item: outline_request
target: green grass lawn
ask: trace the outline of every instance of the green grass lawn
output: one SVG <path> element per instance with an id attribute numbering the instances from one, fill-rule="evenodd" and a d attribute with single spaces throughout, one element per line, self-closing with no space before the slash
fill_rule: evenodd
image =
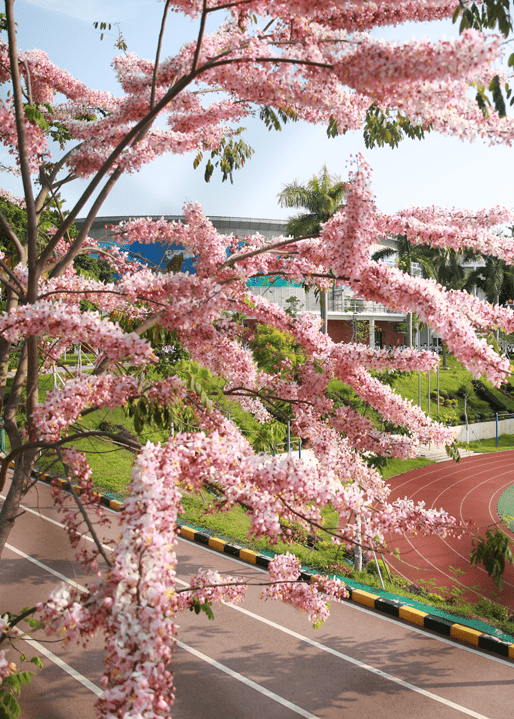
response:
<path id="1" fill-rule="evenodd" d="M 503 434 L 498 436 L 498 446 L 496 446 L 496 439 L 495 437 L 469 442 L 469 447 L 473 450 L 479 452 L 493 452 L 511 449 L 514 449 L 514 435 L 507 434 Z"/>
<path id="2" fill-rule="evenodd" d="M 434 461 L 423 457 L 418 457 L 405 460 L 397 459 L 389 459 L 387 463 L 384 467 L 380 468 L 380 472 L 383 478 L 387 479 L 398 474 L 401 474 L 417 468 L 434 464 Z"/>
<path id="3" fill-rule="evenodd" d="M 468 418 L 485 419 L 495 416 L 489 404 L 477 396 L 471 383 L 472 376 L 460 363 L 451 356 L 448 356 L 448 369 L 439 368 L 439 388 L 440 394 L 449 395 L 456 395 L 461 388 L 465 388 L 468 394 L 467 409 Z M 439 413 L 437 409 L 437 400 L 432 398 L 429 404 L 428 379 L 428 373 L 421 373 L 421 409 L 436 419 L 453 423 L 461 423 L 461 416 L 464 411 L 464 398 L 459 396 L 443 400 L 440 396 Z M 419 402 L 419 372 L 410 372 L 399 378 L 394 384 L 394 390 L 417 405 Z M 485 385 L 506 405 L 509 412 L 514 412 L 514 398 L 503 393 L 483 379 Z M 432 371 L 430 375 L 430 393 L 437 393 L 437 372 Z"/>

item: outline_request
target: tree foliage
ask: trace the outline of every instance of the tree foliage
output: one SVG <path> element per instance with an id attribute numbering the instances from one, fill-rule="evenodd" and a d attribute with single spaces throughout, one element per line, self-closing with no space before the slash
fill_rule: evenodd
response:
<path id="1" fill-rule="evenodd" d="M 481 537 L 477 537 L 472 540 L 473 546 L 473 550 L 471 554 L 471 561 L 472 567 L 482 563 L 490 578 L 492 577 L 496 585 L 501 591 L 503 587 L 503 575 L 505 568 L 506 562 L 513 563 L 514 559 L 509 539 L 500 529 L 496 528 L 494 534 L 490 529 L 486 530 L 486 538 Z"/>
<path id="2" fill-rule="evenodd" d="M 363 129 L 367 143 L 396 145 L 402 135 L 421 138 L 427 130 L 498 143 L 513 140 L 514 126 L 503 111 L 499 95 L 510 96 L 503 77 L 494 78 L 501 45 L 497 37 L 464 30 L 456 40 L 385 43 L 366 31 L 386 25 L 451 17 L 454 9 L 445 1 L 358 3 L 352 6 L 337 0 L 328 14 L 323 3 L 252 1 L 219 5 L 197 0 L 166 0 L 155 59 L 148 61 L 124 52 L 114 60 L 120 97 L 89 88 L 53 64 L 43 52 L 18 49 L 13 0 L 7 0 L 1 24 L 9 38 L 0 41 L 0 82 L 7 91 L 0 102 L 0 138 L 21 173 L 25 215 L 5 205 L 0 220 L 5 236 L 0 265 L 5 311 L 0 314 L 0 412 L 11 450 L 0 463 L 2 488 L 11 462 L 15 465 L 0 514 L 0 549 L 4 547 L 30 485 L 36 456 L 49 454 L 69 478 L 69 496 L 56 489 L 53 496 L 74 547 L 86 524 L 93 546 L 77 557 L 94 576 L 87 593 L 59 588 L 41 600 L 37 610 L 48 631 L 81 643 L 100 628 L 107 644 L 98 715 L 168 717 L 173 694 L 172 649 L 177 630 L 176 613 L 224 601 L 242 601 L 245 581 L 200 569 L 185 588 L 177 585 L 175 545 L 182 492 L 213 491 L 221 508 L 244 506 L 254 536 L 290 542 L 287 526 L 320 527 L 324 507 L 330 505 L 339 516 L 333 542 L 386 551 L 385 535 L 391 532 L 452 534 L 461 530 L 444 511 L 389 501 L 389 490 L 365 457 L 411 457 L 421 443 L 451 444 L 453 434 L 400 397 L 376 373 L 434 369 L 439 359 L 429 352 L 377 350 L 357 344 L 337 344 L 321 332 L 318 318 L 305 312 L 295 318 L 247 288 L 258 277 L 269 276 L 324 289 L 329 283 L 402 313 L 409 309 L 435 330 L 467 368 L 499 385 L 509 376 L 510 366 L 483 337 L 494 326 L 514 331 L 514 313 L 457 290 L 445 290 L 431 277 L 413 277 L 370 258 L 370 246 L 381 236 L 397 236 L 437 250 L 440 256 L 469 247 L 513 264 L 513 239 L 497 235 L 497 227 L 514 222 L 514 213 L 502 208 L 473 212 L 416 207 L 392 214 L 380 212 L 372 192 L 371 169 L 362 156 L 354 159 L 345 182 L 330 175 L 326 167 L 306 185 L 296 183 L 283 191 L 283 204 L 308 210 L 287 238 L 227 238 L 219 234 L 195 202 L 185 204 L 183 222 L 134 218 L 110 230 L 114 239 L 107 250 L 87 234 L 117 180 L 165 153 L 193 152 L 197 165 L 207 156 L 206 180 L 217 167 L 227 180 L 252 154 L 239 129 L 245 118 L 259 115 L 267 127 L 276 129 L 297 119 L 326 126 L 331 134 Z M 75 447 L 75 440 L 92 436 L 123 443 L 135 453 L 132 475 L 120 521 L 120 542 L 103 544 L 91 519 L 107 524 L 86 456 Z M 272 560 L 265 597 L 282 600 L 305 612 L 316 627 L 328 616 L 327 598 L 346 596 L 342 583 L 319 575 L 314 585 L 303 585 L 297 560 L 285 553 Z M 260 456 L 231 417 L 228 404 L 234 400 L 263 427 L 255 433 L 263 447 L 275 443 L 282 427 L 273 418 L 286 413 L 295 436 L 309 437 L 316 462 L 304 466 L 293 456 Z M 108 425 L 88 432 L 80 422 L 87 413 L 121 407 L 132 413 L 138 430 L 150 423 L 167 433 L 166 441 L 147 444 L 113 433 Z M 134 243 L 181 244 L 194 258 L 195 274 L 154 270 L 128 255 L 122 247 Z M 87 343 L 99 354 L 94 372 L 81 372 L 40 397 L 39 376 L 55 367 L 74 343 Z M 173 57 L 160 59 L 165 20 L 172 10 L 198 19 L 197 33 Z M 497 23 L 506 29 L 497 1 L 484 3 L 491 17 L 463 3 L 464 23 Z M 60 211 L 59 191 L 78 178 L 89 180 L 67 214 Z M 156 372 L 156 350 L 167 335 L 180 356 Z M 344 382 L 360 400 L 335 403 L 327 390 L 333 380 Z M 99 263 L 79 273 L 84 253 L 106 259 L 116 276 L 100 277 Z M 397 434 L 381 431 L 359 408 L 371 406 L 387 427 L 401 427 Z M 14 670 L 1 647 L 0 678 L 7 687 Z M 13 622 L 2 618 L 0 642 L 16 641 Z M 240 317 L 259 329 L 253 352 Z M 20 355 L 7 393 L 7 371 L 13 351 Z M 220 18 L 219 28 L 207 34 L 211 14 Z M 75 235 L 71 229 L 82 212 L 86 217 Z M 481 104 L 470 97 L 470 87 L 478 88 Z M 492 90 L 479 89 L 487 77 Z"/>
<path id="3" fill-rule="evenodd" d="M 299 237 L 303 235 L 318 234 L 322 224 L 332 217 L 344 204 L 344 197 L 348 189 L 348 182 L 335 175 L 331 175 L 326 166 L 323 166 L 318 175 L 313 176 L 309 181 L 302 183 L 297 180 L 284 186 L 278 197 L 280 206 L 290 208 L 303 208 L 307 212 L 300 213 L 290 218 L 286 227 L 286 232 L 294 237 Z"/>

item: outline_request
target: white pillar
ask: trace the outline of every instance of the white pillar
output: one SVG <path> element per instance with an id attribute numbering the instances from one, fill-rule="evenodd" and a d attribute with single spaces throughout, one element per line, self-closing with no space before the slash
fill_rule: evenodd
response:
<path id="1" fill-rule="evenodd" d="M 373 348 L 375 347 L 375 320 L 370 318 L 369 323 L 369 346 Z"/>

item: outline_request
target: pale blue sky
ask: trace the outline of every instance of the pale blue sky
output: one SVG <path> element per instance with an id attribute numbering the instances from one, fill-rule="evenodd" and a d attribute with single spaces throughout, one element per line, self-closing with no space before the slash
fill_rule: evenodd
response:
<path id="1" fill-rule="evenodd" d="M 405 141 L 395 150 L 389 148 L 365 149 L 361 133 L 354 132 L 329 141 L 323 128 L 300 123 L 288 126 L 280 133 L 268 132 L 258 120 L 246 121 L 245 140 L 257 151 L 244 169 L 235 173 L 233 186 L 216 176 L 206 185 L 201 171 L 192 169 L 193 155 L 163 158 L 121 181 L 104 204 L 101 215 L 179 214 L 185 200 L 199 200 L 207 214 L 216 215 L 275 218 L 287 217 L 290 211 L 279 208 L 276 198 L 283 185 L 295 179 L 306 181 L 326 163 L 330 172 L 345 176 L 348 159 L 351 153 L 362 152 L 374 170 L 373 185 L 379 209 L 391 212 L 412 205 L 434 205 L 479 208 L 499 204 L 514 208 L 514 193 L 510 179 L 514 165 L 514 150 L 506 147 L 491 148 L 479 142 L 471 144 L 433 134 L 422 141 Z M 15 11 L 18 24 L 18 41 L 21 49 L 39 48 L 47 52 L 51 60 L 91 86 L 119 93 L 110 64 L 115 51 L 113 47 L 114 36 L 101 39 L 93 27 L 94 20 L 115 22 L 119 21 L 129 49 L 142 57 L 153 58 L 163 5 L 156 0 L 16 0 Z M 168 20 L 163 55 L 169 54 L 196 35 L 196 23 L 173 13 Z M 457 34 L 450 22 L 422 27 L 392 28 L 381 34 L 389 39 Z M 1 186 L 20 194 L 20 181 L 3 174 Z M 65 195 L 71 200 L 79 193 L 69 185 Z M 8 160 L 3 152 L 0 159 Z"/>

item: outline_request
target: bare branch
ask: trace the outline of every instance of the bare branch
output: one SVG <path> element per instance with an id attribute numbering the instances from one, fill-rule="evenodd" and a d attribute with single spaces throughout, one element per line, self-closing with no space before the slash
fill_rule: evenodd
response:
<path id="1" fill-rule="evenodd" d="M 31 83 L 30 70 L 28 64 L 26 60 L 24 60 L 23 62 L 24 70 L 25 68 L 26 78 L 27 93 L 28 103 L 33 106 L 33 101 Z"/>
<path id="2" fill-rule="evenodd" d="M 19 239 L 6 218 L 0 210 L 0 223 L 2 227 L 6 233 L 8 237 L 14 245 L 16 249 L 17 255 L 17 263 L 25 260 L 25 249 L 22 245 Z"/>
<path id="3" fill-rule="evenodd" d="M 30 290 L 30 285 L 37 284 L 36 263 L 37 229 L 36 211 L 33 194 L 30 169 L 28 159 L 29 153 L 25 127 L 25 116 L 22 95 L 21 79 L 19 70 L 16 31 L 13 10 L 14 0 L 6 0 L 5 4 L 9 41 L 9 53 L 13 91 L 13 100 L 15 112 L 19 159 L 24 191 L 28 224 L 27 247 L 28 252 L 29 286 L 28 295 L 29 301 L 33 301 L 34 289 Z"/>
<path id="4" fill-rule="evenodd" d="M 109 567 L 112 567 L 112 563 L 109 559 L 97 534 L 77 493 L 72 481 L 68 482 L 69 489 L 81 514 L 95 544 L 99 552 L 102 556 Z M 62 452 L 58 449 L 57 451 L 64 467 L 70 472 L 70 468 L 66 463 L 62 455 Z"/>
<path id="5" fill-rule="evenodd" d="M 193 73 L 197 68 L 205 29 L 205 24 L 208 12 L 207 7 L 207 0 L 203 0 L 202 14 L 200 21 L 200 26 L 193 61 L 192 68 Z"/>
<path id="6" fill-rule="evenodd" d="M 165 6 L 163 14 L 156 53 L 155 65 L 152 80 L 151 92 L 150 101 L 150 109 L 152 109 L 154 105 L 155 97 L 156 84 L 161 50 L 166 21 L 168 10 L 171 0 L 166 0 Z"/>

